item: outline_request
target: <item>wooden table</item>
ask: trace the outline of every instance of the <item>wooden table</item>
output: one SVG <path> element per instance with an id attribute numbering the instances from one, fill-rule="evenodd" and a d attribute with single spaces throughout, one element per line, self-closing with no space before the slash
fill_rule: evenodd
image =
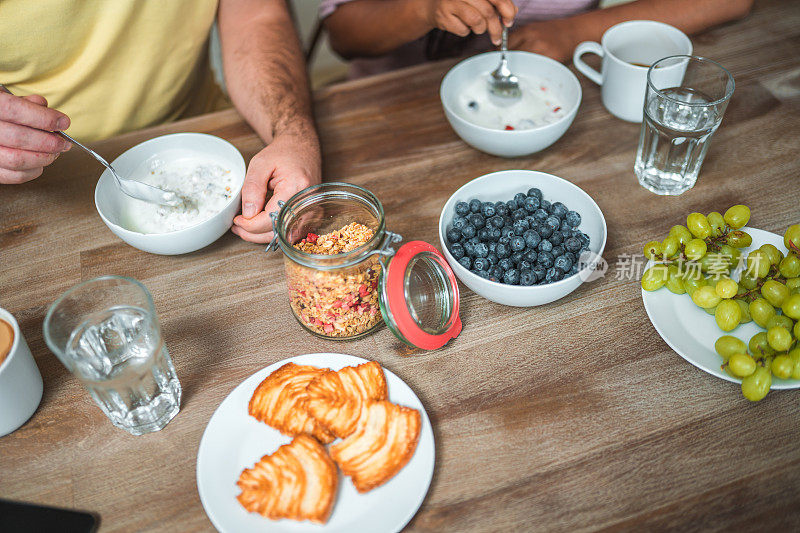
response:
<path id="1" fill-rule="evenodd" d="M 600 104 L 598 88 L 582 78 L 584 101 L 572 127 L 560 141 L 539 155 L 509 161 L 479 153 L 459 141 L 446 122 L 438 100 L 438 85 L 448 65 L 433 65 L 324 89 L 315 95 L 323 144 L 325 180 L 346 180 L 369 188 L 384 202 L 390 230 L 437 245 L 437 218 L 447 196 L 468 180 L 491 171 L 520 168 L 548 171 L 574 182 L 595 198 L 607 217 L 609 275 L 552 304 L 527 310 L 496 305 L 462 288 L 463 334 L 442 351 L 410 354 L 385 328 L 365 339 L 344 344 L 317 339 L 304 332 L 289 313 L 281 254 L 270 254 L 229 234 L 204 250 L 177 258 L 146 254 L 124 244 L 105 227 L 95 212 L 92 194 L 100 168 L 74 149 L 30 185 L 0 188 L 0 304 L 17 316 L 45 380 L 43 403 L 28 424 L 0 441 L 0 497 L 99 511 L 104 531 L 192 531 L 213 529 L 200 504 L 195 482 L 195 457 L 202 433 L 215 408 L 236 385 L 263 366 L 300 353 L 334 351 L 375 359 L 409 383 L 424 402 L 435 430 L 437 459 L 433 481 L 424 504 L 407 528 L 421 531 L 501 530 L 798 528 L 800 522 L 800 397 L 797 391 L 774 392 L 757 405 L 743 399 L 738 387 L 698 370 L 676 355 L 655 332 L 643 309 L 638 281 L 617 278 L 614 266 L 621 255 L 640 253 L 643 242 L 662 235 L 691 211 L 711 212 L 742 202 L 753 208 L 752 226 L 778 232 L 800 219 L 800 57 L 800 11 L 792 0 L 758 2 L 750 18 L 694 37 L 696 53 L 718 60 L 736 76 L 736 92 L 694 189 L 676 198 L 655 196 L 637 185 L 632 169 L 639 127 L 612 118 Z M 43 342 L 41 326 L 47 306 L 69 286 L 104 273 L 134 276 L 151 289 L 185 394 L 180 414 L 161 432 L 135 438 L 113 427 Z M 110 157 L 151 136 L 176 131 L 208 132 L 230 140 L 249 158 L 263 145 L 235 112 L 227 111 L 115 138 L 96 146 Z"/>

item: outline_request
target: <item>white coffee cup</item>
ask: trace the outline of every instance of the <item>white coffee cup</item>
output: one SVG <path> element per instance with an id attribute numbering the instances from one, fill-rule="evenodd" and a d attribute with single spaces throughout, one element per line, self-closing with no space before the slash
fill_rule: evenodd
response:
<path id="1" fill-rule="evenodd" d="M 0 365 L 0 438 L 14 431 L 24 424 L 35 412 L 41 400 L 43 391 L 43 382 L 39 370 L 15 318 L 7 311 L 0 307 L 0 319 L 11 325 L 14 335 L 10 351 Z"/>
<path id="2" fill-rule="evenodd" d="M 573 60 L 576 69 L 602 87 L 601 91 L 603 104 L 611 114 L 629 122 L 641 122 L 643 117 L 643 106 L 649 66 L 668 55 L 692 55 L 692 45 L 690 40 L 683 32 L 669 25 L 655 21 L 637 20 L 623 22 L 609 28 L 603 35 L 600 43 L 589 41 L 580 43 L 574 51 Z M 653 74 L 654 80 L 660 87 L 677 86 L 682 80 L 686 65 L 677 65 L 656 69 Z M 580 57 L 587 53 L 594 53 L 602 57 L 601 73 L 587 65 Z"/>

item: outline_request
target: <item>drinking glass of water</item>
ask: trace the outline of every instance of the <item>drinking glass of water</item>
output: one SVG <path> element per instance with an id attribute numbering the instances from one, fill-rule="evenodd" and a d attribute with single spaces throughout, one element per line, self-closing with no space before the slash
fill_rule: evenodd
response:
<path id="1" fill-rule="evenodd" d="M 644 108 L 644 114 L 634 169 L 640 184 L 647 189 L 657 194 L 668 195 L 678 195 L 693 187 L 706 154 L 712 136 L 719 126 L 734 89 L 734 80 L 730 73 L 718 63 L 703 57 L 681 55 L 664 58 L 654 63 L 648 71 Z M 673 69 L 683 70 L 682 82 L 677 84 L 668 81 L 658 74 L 666 68 Z"/>
<path id="2" fill-rule="evenodd" d="M 173 364 L 162 337 L 152 298 L 146 287 L 134 279 L 117 276 L 105 276 L 81 283 L 70 289 L 51 305 L 44 320 L 44 337 L 49 347 L 66 367 L 82 382 L 98 405 L 116 426 L 136 435 L 161 430 L 179 412 L 181 389 Z"/>

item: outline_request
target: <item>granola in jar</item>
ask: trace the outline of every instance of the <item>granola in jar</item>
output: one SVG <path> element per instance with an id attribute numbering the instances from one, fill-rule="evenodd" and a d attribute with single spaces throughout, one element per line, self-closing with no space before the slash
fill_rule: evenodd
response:
<path id="1" fill-rule="evenodd" d="M 345 338 L 353 337 L 368 331 L 383 321 L 379 307 L 380 291 L 378 285 L 381 267 L 376 255 L 370 255 L 356 265 L 332 270 L 322 270 L 307 267 L 292 261 L 286 261 L 287 278 L 291 307 L 295 315 L 307 329 L 322 336 Z M 324 235 L 309 234 L 293 247 L 309 254 L 333 255 L 347 253 L 369 242 L 374 236 L 373 230 L 362 224 L 354 222 Z"/>

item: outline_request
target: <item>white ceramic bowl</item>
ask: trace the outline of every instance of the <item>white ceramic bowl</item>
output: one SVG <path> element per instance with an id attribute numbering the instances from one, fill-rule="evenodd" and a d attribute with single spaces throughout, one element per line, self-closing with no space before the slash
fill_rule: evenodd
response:
<path id="1" fill-rule="evenodd" d="M 150 159 L 156 157 L 165 162 L 194 157 L 205 161 L 212 160 L 217 164 L 231 171 L 234 178 L 234 194 L 223 209 L 212 217 L 185 229 L 159 234 L 137 232 L 126 228 L 123 219 L 123 204 L 129 200 L 118 188 L 109 170 L 103 172 L 98 181 L 95 192 L 95 204 L 100 217 L 113 233 L 135 248 L 151 253 L 169 255 L 189 253 L 205 247 L 215 241 L 229 230 L 241 204 L 241 190 L 244 180 L 246 168 L 242 155 L 232 144 L 215 136 L 198 133 L 177 133 L 154 138 L 134 146 L 115 159 L 112 164 L 122 176 L 136 175 Z"/>
<path id="2" fill-rule="evenodd" d="M 487 128 L 471 123 L 454 112 L 459 94 L 477 77 L 485 77 L 497 67 L 500 57 L 500 52 L 489 52 L 472 57 L 457 64 L 445 75 L 440 87 L 440 96 L 446 117 L 457 134 L 467 143 L 479 150 L 495 155 L 506 157 L 515 157 L 527 155 L 543 150 L 558 140 L 567 130 L 573 121 L 580 105 L 582 93 L 577 77 L 561 63 L 541 55 L 519 51 L 512 51 L 507 54 L 510 70 L 520 76 L 543 79 L 561 95 L 565 108 L 569 110 L 566 115 L 554 123 L 527 130 L 517 130 L 509 131 Z"/>
<path id="3" fill-rule="evenodd" d="M 476 198 L 482 201 L 508 201 L 518 192 L 526 193 L 529 188 L 536 187 L 542 191 L 544 199 L 553 202 L 559 201 L 581 214 L 582 220 L 578 228 L 590 237 L 590 251 L 599 256 L 603 253 L 607 237 L 607 229 L 604 217 L 599 207 L 590 196 L 577 186 L 561 178 L 543 172 L 523 170 L 508 170 L 488 174 L 472 180 L 457 190 L 445 204 L 439 219 L 439 236 L 443 253 L 459 279 L 476 293 L 492 301 L 510 306 L 527 307 L 546 304 L 562 298 L 575 290 L 590 273 L 586 269 L 572 276 L 550 284 L 529 286 L 509 285 L 484 279 L 465 268 L 452 256 L 447 246 L 446 233 L 455 214 L 455 203 Z"/>

